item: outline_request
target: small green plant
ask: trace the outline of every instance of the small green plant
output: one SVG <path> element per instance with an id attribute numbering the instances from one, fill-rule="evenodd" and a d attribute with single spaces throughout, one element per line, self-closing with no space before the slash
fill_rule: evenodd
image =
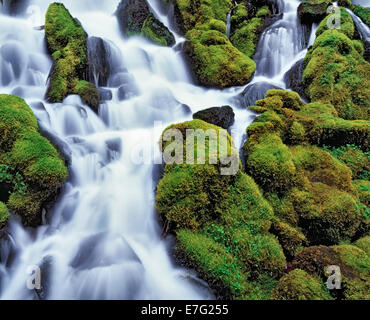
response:
<path id="1" fill-rule="evenodd" d="M 27 190 L 27 187 L 23 180 L 22 176 L 19 172 L 13 173 L 13 169 L 7 165 L 1 164 L 0 167 L 0 183 L 7 183 L 12 185 L 13 187 L 13 192 L 15 192 L 21 194 L 25 194 Z M 8 192 L 11 193 L 11 191 Z"/>

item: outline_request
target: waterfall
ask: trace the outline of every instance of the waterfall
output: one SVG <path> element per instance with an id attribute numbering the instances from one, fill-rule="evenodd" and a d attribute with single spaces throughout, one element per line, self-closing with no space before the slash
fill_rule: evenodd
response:
<path id="1" fill-rule="evenodd" d="M 348 9 L 346 9 L 349 14 L 350 14 L 359 33 L 362 40 L 366 42 L 370 42 L 370 28 L 356 15 L 350 10 Z"/>
<path id="2" fill-rule="evenodd" d="M 226 26 L 226 34 L 229 39 L 230 37 L 231 21 L 231 16 L 232 10 L 230 10 L 227 15 Z"/>
<path id="3" fill-rule="evenodd" d="M 62 103 L 51 104 L 45 101 L 46 82 L 52 62 L 45 48 L 43 30 L 36 30 L 28 13 L 13 18 L 0 12 L 0 51 L 1 93 L 11 93 L 23 97 L 31 107 L 43 129 L 59 139 L 70 153 L 70 176 L 55 206 L 45 217 L 45 224 L 33 230 L 25 229 L 14 216 L 10 221 L 8 235 L 0 243 L 0 299 L 203 299 L 214 298 L 208 286 L 191 271 L 177 266 L 171 257 L 173 238 L 160 239 L 161 230 L 154 208 L 155 185 L 159 175 L 157 161 L 161 157 L 157 145 L 161 132 L 167 125 L 191 119 L 191 113 L 213 106 L 231 105 L 237 115 L 232 129 L 237 147 L 242 144 L 246 127 L 253 121 L 254 113 L 240 108 L 235 98 L 244 88 L 231 88 L 223 90 L 207 89 L 194 85 L 180 54 L 171 48 L 156 46 L 138 37 L 122 39 L 116 18 L 112 15 L 118 4 L 118 0 L 63 0 L 64 4 L 81 23 L 89 36 L 90 53 L 96 48 L 104 48 L 110 69 L 103 72 L 107 78 L 103 79 L 97 63 L 91 72 L 94 80 L 105 94 L 97 115 L 75 95 L 68 96 Z M 306 53 L 299 39 L 301 35 L 296 12 L 299 0 L 278 1 L 284 16 L 262 34 L 255 57 L 258 68 L 252 83 L 267 81 L 284 88 L 283 77 L 285 72 Z M 33 265 L 41 267 L 43 288 L 41 293 L 26 289 L 27 271 Z M 150 0 L 149 4 L 159 19 L 167 26 L 171 25 L 155 0 Z M 43 17 L 51 0 L 31 0 L 31 2 Z M 182 42 L 183 38 L 175 34 L 176 42 Z"/>

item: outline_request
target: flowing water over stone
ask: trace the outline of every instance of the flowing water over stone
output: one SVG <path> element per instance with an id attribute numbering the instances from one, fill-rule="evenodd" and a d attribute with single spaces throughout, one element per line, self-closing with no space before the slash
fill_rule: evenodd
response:
<path id="1" fill-rule="evenodd" d="M 169 124 L 191 119 L 191 113 L 210 107 L 228 105 L 233 106 L 236 117 L 232 130 L 236 145 L 241 146 L 246 128 L 256 115 L 239 105 L 237 97 L 245 88 L 237 87 L 224 90 L 206 89 L 193 84 L 186 65 L 179 53 L 171 48 L 156 46 L 140 38 L 123 39 L 114 13 L 118 0 L 61 1 L 80 22 L 90 37 L 88 41 L 90 59 L 93 63 L 89 71 L 89 78 L 98 85 L 103 100 L 97 115 L 76 96 L 68 96 L 63 103 L 50 104 L 44 101 L 47 79 L 52 62 L 46 51 L 43 29 L 34 27 L 43 25 L 43 18 L 50 1 L 34 0 L 29 2 L 37 13 L 31 17 L 28 10 L 21 16 L 13 17 L 0 13 L 0 83 L 1 93 L 10 93 L 23 97 L 32 108 L 42 129 L 55 139 L 70 161 L 70 177 L 53 209 L 44 215 L 44 225 L 32 230 L 24 229 L 16 218 L 12 218 L 8 235 L 0 243 L 0 299 L 205 299 L 214 297 L 206 284 L 190 271 L 177 266 L 171 259 L 172 238 L 161 239 L 161 230 L 154 208 L 155 185 L 160 175 L 158 161 L 161 157 L 157 143 L 162 130 Z M 303 31 L 297 19 L 298 0 L 277 1 L 277 9 L 284 15 L 262 34 L 255 58 L 258 67 L 254 80 L 246 87 L 257 100 L 266 88 L 262 83 L 285 88 L 284 75 L 299 59 L 304 57 L 308 43 L 301 42 Z M 42 290 L 34 291 L 26 289 L 29 266 L 39 265 L 42 272 Z M 165 25 L 171 27 L 171 21 L 161 10 L 157 0 L 148 1 L 155 14 Z M 177 45 L 185 39 L 175 34 Z"/>

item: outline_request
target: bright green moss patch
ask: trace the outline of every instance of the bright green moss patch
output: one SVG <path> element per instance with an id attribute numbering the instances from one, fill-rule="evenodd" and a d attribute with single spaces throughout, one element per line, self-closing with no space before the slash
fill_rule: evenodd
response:
<path id="1" fill-rule="evenodd" d="M 331 296 L 326 290 L 323 283 L 315 277 L 310 275 L 304 271 L 299 269 L 296 269 L 291 272 L 280 279 L 277 285 L 273 291 L 271 299 L 276 300 L 331 300 Z"/>
<path id="2" fill-rule="evenodd" d="M 31 110 L 22 99 L 15 96 L 5 95 L 0 95 L 0 131 L 1 135 L 0 142 L 0 190 L 0 194 L 10 193 L 6 200 L 8 208 L 12 211 L 20 215 L 24 224 L 33 226 L 39 224 L 41 220 L 41 208 L 55 197 L 58 190 L 67 177 L 68 172 L 63 161 L 58 153 L 48 140 L 41 136 L 38 131 L 38 127 L 36 119 Z"/>
<path id="3" fill-rule="evenodd" d="M 171 46 L 175 43 L 175 39 L 172 33 L 161 22 L 155 18 L 153 14 L 149 14 L 144 23 L 141 30 L 141 34 L 155 43 L 162 46 Z"/>
<path id="4" fill-rule="evenodd" d="M 230 86 L 241 85 L 247 83 L 254 73 L 256 66 L 254 61 L 234 47 L 225 35 L 220 32 L 215 30 L 204 31 L 194 29 L 186 34 L 189 40 L 186 44 L 186 51 L 192 62 L 192 68 L 196 75 L 202 85 L 222 88 Z"/>
<path id="5" fill-rule="evenodd" d="M 51 73 L 49 86 L 45 97 L 51 102 L 61 102 L 68 94 L 80 94 L 82 89 L 81 81 L 84 77 L 87 66 L 87 36 L 84 30 L 78 21 L 72 17 L 63 4 L 57 3 L 52 3 L 49 7 L 46 14 L 45 29 L 45 34 L 48 48 L 53 58 L 54 62 L 53 69 Z M 82 100 L 96 110 L 99 100 L 98 92 L 92 83 L 88 86 L 84 84 L 84 89 L 81 96 Z M 90 93 L 86 94 L 87 86 Z M 89 95 L 88 99 L 85 97 Z"/>
<path id="6" fill-rule="evenodd" d="M 156 200 L 156 209 L 165 222 L 166 230 L 177 233 L 178 250 L 183 260 L 196 269 L 203 278 L 207 280 L 220 297 L 243 299 L 251 299 L 255 297 L 269 297 L 274 281 L 282 275 L 285 264 L 285 257 L 282 249 L 276 237 L 269 233 L 273 212 L 268 202 L 264 199 L 258 187 L 252 179 L 240 171 L 240 166 L 237 152 L 232 145 L 231 138 L 228 134 L 227 143 L 227 149 L 237 157 L 238 171 L 232 175 L 220 175 L 220 159 L 213 164 L 207 160 L 205 164 L 166 164 L 165 172 L 157 187 Z M 195 135 L 184 135 L 190 129 L 214 130 L 219 132 L 220 128 L 200 120 L 194 120 L 170 126 L 165 130 L 172 129 L 179 129 L 185 140 L 180 142 L 185 147 Z M 211 151 L 211 143 L 214 139 L 210 136 L 206 141 L 206 160 L 208 155 L 217 154 L 220 146 Z M 162 151 L 173 145 L 173 140 L 162 143 Z M 186 151 L 181 158 L 187 159 Z"/>
<path id="7" fill-rule="evenodd" d="M 306 92 L 312 101 L 317 101 L 323 103 L 331 103 L 336 109 L 340 117 L 346 119 L 369 119 L 370 93 L 370 87 L 368 74 L 370 73 L 370 64 L 364 60 L 361 50 L 358 50 L 358 44 L 349 38 L 353 33 L 353 22 L 346 17 L 343 29 L 332 29 L 324 31 L 326 27 L 325 21 L 322 22 L 318 30 L 318 36 L 313 46 L 309 51 L 305 58 L 305 62 L 306 66 L 303 74 L 303 80 L 306 87 Z"/>
<path id="8" fill-rule="evenodd" d="M 367 253 L 368 256 L 370 256 L 370 236 L 366 236 L 362 238 L 357 240 L 354 244 L 356 246 L 363 250 L 363 251 Z"/>

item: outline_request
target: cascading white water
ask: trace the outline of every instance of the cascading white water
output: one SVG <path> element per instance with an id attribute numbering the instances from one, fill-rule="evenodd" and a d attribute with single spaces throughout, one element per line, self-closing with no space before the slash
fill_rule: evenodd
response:
<path id="1" fill-rule="evenodd" d="M 30 104 L 42 127 L 57 136 L 71 157 L 70 177 L 56 205 L 46 218 L 47 223 L 34 230 L 24 229 L 14 217 L 10 223 L 8 239 L 0 243 L 0 299 L 30 299 L 34 298 L 67 299 L 204 299 L 213 297 L 206 285 L 189 271 L 175 266 L 170 257 L 171 239 L 161 240 L 161 231 L 154 210 L 154 192 L 157 166 L 152 163 L 160 158 L 157 142 L 164 126 L 191 118 L 188 108 L 193 112 L 212 106 L 231 105 L 237 117 L 233 129 L 236 146 L 242 145 L 245 128 L 253 121 L 254 113 L 244 109 L 238 109 L 233 98 L 242 91 L 242 87 L 223 90 L 205 89 L 194 85 L 179 54 L 171 48 L 159 47 L 139 38 L 122 39 L 114 13 L 119 0 L 83 0 L 79 1 L 65 0 L 64 4 L 81 23 L 89 36 L 101 37 L 110 48 L 109 62 L 114 70 L 106 85 L 112 92 L 112 99 L 101 103 L 98 115 L 82 104 L 78 96 L 69 96 L 63 103 L 49 104 L 44 101 L 47 77 L 51 66 L 51 61 L 45 50 L 43 30 L 34 30 L 35 21 L 26 16 L 13 18 L 0 14 L 0 72 L 0 93 L 11 93 L 21 96 Z M 257 50 L 257 65 L 264 64 L 253 80 L 276 81 L 280 84 L 285 72 L 304 52 L 297 31 L 296 10 L 299 2 L 295 0 L 284 0 L 284 16 L 264 33 Z M 32 265 L 41 266 L 43 290 L 36 293 L 26 288 L 27 270 Z M 119 82 L 129 78 L 129 86 L 134 87 L 134 94 L 121 100 Z M 33 0 L 29 3 L 38 7 L 42 18 L 51 0 Z M 150 0 L 150 5 L 156 15 L 169 27 L 169 22 L 160 11 L 156 0 Z M 176 35 L 177 44 L 184 39 Z M 155 121 L 161 122 L 153 127 Z"/>
<path id="2" fill-rule="evenodd" d="M 362 40 L 368 42 L 370 42 L 370 28 L 358 17 L 350 10 L 348 9 L 346 9 L 349 14 L 350 14 L 359 33 Z"/>

